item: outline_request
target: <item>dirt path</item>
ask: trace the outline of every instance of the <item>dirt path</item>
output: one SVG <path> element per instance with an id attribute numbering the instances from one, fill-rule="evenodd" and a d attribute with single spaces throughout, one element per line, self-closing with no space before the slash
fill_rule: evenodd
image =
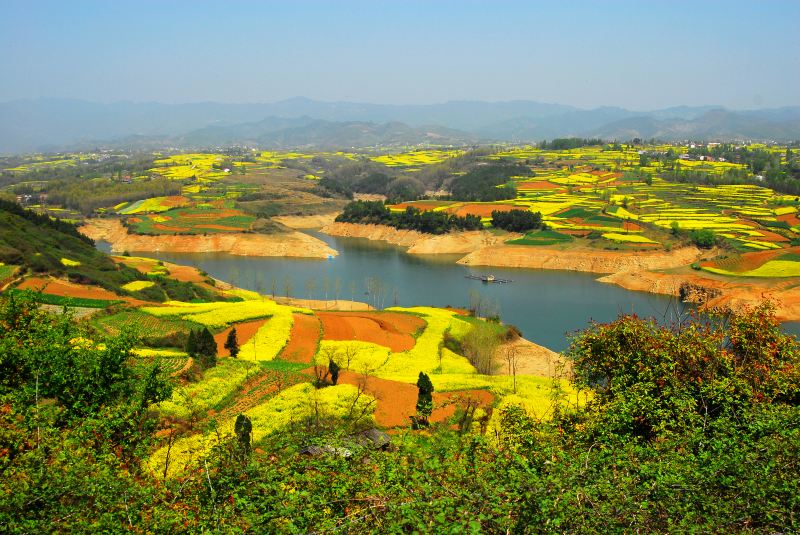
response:
<path id="1" fill-rule="evenodd" d="M 295 231 L 277 234 L 239 233 L 221 233 L 209 235 L 161 235 L 155 236 L 130 234 L 118 219 L 90 219 L 80 228 L 81 232 L 93 239 L 110 241 L 113 252 L 132 251 L 198 252 L 222 252 L 235 255 L 273 257 L 271 256 L 322 258 L 339 255 L 336 251 L 322 241 L 307 234 Z"/>

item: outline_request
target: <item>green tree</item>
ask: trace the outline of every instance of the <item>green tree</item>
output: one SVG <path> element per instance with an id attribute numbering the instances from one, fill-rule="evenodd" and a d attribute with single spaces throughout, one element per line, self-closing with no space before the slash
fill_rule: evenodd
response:
<path id="1" fill-rule="evenodd" d="M 432 395 L 434 387 L 428 375 L 420 371 L 416 385 L 418 388 L 418 397 L 416 405 L 416 409 L 417 413 L 415 417 L 412 417 L 412 423 L 414 428 L 424 428 L 429 426 L 429 418 L 432 413 L 433 407 Z"/>

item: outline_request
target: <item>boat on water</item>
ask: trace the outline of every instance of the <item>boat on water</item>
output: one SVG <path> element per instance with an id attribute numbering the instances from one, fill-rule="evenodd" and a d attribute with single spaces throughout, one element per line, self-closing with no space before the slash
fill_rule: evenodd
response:
<path id="1" fill-rule="evenodd" d="M 491 274 L 485 275 L 465 275 L 466 278 L 475 280 L 479 280 L 485 283 L 507 283 L 514 282 L 510 279 L 506 279 L 498 278 Z"/>

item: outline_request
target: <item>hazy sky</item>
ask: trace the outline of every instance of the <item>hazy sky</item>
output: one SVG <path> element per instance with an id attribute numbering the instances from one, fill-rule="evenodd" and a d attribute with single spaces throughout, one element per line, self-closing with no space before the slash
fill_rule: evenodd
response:
<path id="1" fill-rule="evenodd" d="M 67 1 L 3 0 L 0 4 L 0 101 L 40 97 L 66 97 L 107 102 L 119 100 L 175 102 L 210 101 L 239 102 L 268 102 L 296 96 L 332 101 L 339 100 L 384 103 L 428 103 L 452 100 L 504 100 L 525 99 L 587 107 L 612 105 L 644 110 L 679 105 L 721 104 L 735 109 L 800 105 L 800 0 L 648 1 L 462 1 L 285 1 Z"/>

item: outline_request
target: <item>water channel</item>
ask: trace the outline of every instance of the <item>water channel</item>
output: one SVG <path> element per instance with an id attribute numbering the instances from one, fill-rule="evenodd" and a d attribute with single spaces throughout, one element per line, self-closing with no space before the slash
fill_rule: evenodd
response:
<path id="1" fill-rule="evenodd" d="M 486 310 L 496 309 L 503 321 L 518 326 L 526 338 L 558 351 L 567 348 L 569 335 L 595 321 L 606 322 L 614 319 L 622 312 L 669 321 L 684 308 L 673 298 L 641 292 L 634 292 L 596 281 L 597 275 L 562 271 L 465 267 L 454 263 L 458 256 L 427 256 L 409 255 L 400 247 L 359 238 L 339 238 L 311 232 L 341 253 L 337 257 L 325 260 L 288 258 L 248 257 L 216 253 L 130 252 L 175 263 L 195 266 L 215 277 L 261 293 L 284 295 L 287 289 L 293 297 L 321 299 L 353 299 L 385 306 L 414 306 L 418 305 L 468 307 L 478 296 Z M 466 278 L 470 274 L 489 274 L 514 281 L 506 284 L 489 284 Z M 789 331 L 798 332 L 798 324 L 789 325 Z M 102 242 L 98 247 L 108 251 L 108 244 Z"/>

